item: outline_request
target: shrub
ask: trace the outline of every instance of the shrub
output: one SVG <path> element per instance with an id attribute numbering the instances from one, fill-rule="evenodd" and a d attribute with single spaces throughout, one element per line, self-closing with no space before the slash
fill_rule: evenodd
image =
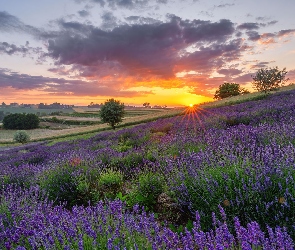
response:
<path id="1" fill-rule="evenodd" d="M 115 198 L 116 195 L 120 190 L 123 183 L 123 175 L 120 171 L 116 171 L 112 169 L 108 169 L 106 170 L 100 174 L 98 182 L 98 188 L 105 198 Z"/>
<path id="2" fill-rule="evenodd" d="M 33 129 L 38 128 L 40 121 L 37 115 L 33 114 L 28 114 L 22 113 L 24 114 L 20 114 L 14 113 L 16 114 L 10 114 L 5 116 L 3 120 L 3 127 L 6 129 L 22 129 L 20 130 Z"/>
<path id="3" fill-rule="evenodd" d="M 163 177 L 160 174 L 151 172 L 146 172 L 148 173 L 143 173 L 139 175 L 137 186 L 134 188 L 130 194 L 130 198 L 129 203 L 130 206 L 137 204 L 144 206 L 148 209 L 153 209 L 154 205 L 157 203 L 157 199 L 160 194 L 163 193 L 165 184 Z"/>
<path id="4" fill-rule="evenodd" d="M 97 193 L 95 182 L 96 181 L 95 176 L 90 170 L 86 172 L 83 166 L 72 165 L 68 165 L 60 166 L 54 169 L 49 170 L 43 174 L 40 178 L 40 185 L 47 194 L 50 200 L 54 201 L 57 204 L 61 203 L 66 202 L 67 207 L 71 207 L 75 205 L 87 205 L 89 201 L 97 201 Z"/>
<path id="5" fill-rule="evenodd" d="M 18 131 L 16 131 L 15 135 L 14 133 L 14 137 L 13 140 L 17 142 L 22 143 L 22 144 L 28 142 L 30 139 L 29 135 L 24 131 L 20 130 Z"/>

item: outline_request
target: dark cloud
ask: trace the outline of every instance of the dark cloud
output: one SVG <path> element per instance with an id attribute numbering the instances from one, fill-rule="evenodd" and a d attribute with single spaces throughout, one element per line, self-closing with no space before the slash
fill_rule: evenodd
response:
<path id="1" fill-rule="evenodd" d="M 278 38 L 279 37 L 289 35 L 295 34 L 295 29 L 290 29 L 286 30 L 282 30 L 277 33 Z"/>
<path id="2" fill-rule="evenodd" d="M 24 46 L 19 46 L 5 42 L 0 42 L 0 54 L 15 55 L 20 55 L 24 57 L 29 57 L 33 59 L 34 57 L 37 61 L 37 63 L 41 63 L 44 62 L 45 59 L 44 52 L 41 47 L 31 47 L 30 48 L 29 43 L 28 40 Z"/>
<path id="3" fill-rule="evenodd" d="M 217 71 L 220 75 L 221 74 L 228 76 L 231 76 L 238 75 L 242 73 L 242 70 L 231 68 L 233 69 L 221 69 Z"/>
<path id="4" fill-rule="evenodd" d="M 183 34 L 185 38 L 186 43 L 193 43 L 199 41 L 209 41 L 207 42 L 214 41 L 222 42 L 225 41 L 228 37 L 228 36 L 233 34 L 235 30 L 233 23 L 229 20 L 223 19 L 218 22 L 213 23 L 208 21 L 194 20 L 191 22 L 187 21 L 183 22 L 182 23 L 185 28 Z"/>
<path id="5" fill-rule="evenodd" d="M 286 36 L 294 35 L 295 33 L 295 29 L 289 29 L 287 30 L 282 30 L 278 32 L 270 33 L 264 33 L 260 34 L 256 31 L 251 30 L 246 32 L 247 36 L 248 34 L 248 39 L 251 41 L 258 41 L 259 43 L 267 45 L 270 44 L 276 43 L 278 38 Z"/>
<path id="6" fill-rule="evenodd" d="M 18 53 L 19 54 L 26 55 L 29 51 L 29 49 L 25 46 L 19 46 L 19 47 L 13 44 L 10 44 L 6 42 L 0 42 L 0 53 L 2 53 L 10 55 Z"/>
<path id="7" fill-rule="evenodd" d="M 80 10 L 82 11 L 78 11 L 78 13 L 80 16 L 81 17 L 86 17 L 90 15 L 90 12 L 86 10 Z"/>
<path id="8" fill-rule="evenodd" d="M 101 28 L 106 30 L 111 29 L 112 29 L 118 25 L 118 19 L 114 16 L 112 12 L 106 12 L 102 15 L 101 19 L 102 17 L 102 23 Z"/>
<path id="9" fill-rule="evenodd" d="M 29 25 L 27 25 L 22 22 L 16 17 L 4 11 L 0 11 L 0 31 L 9 32 L 22 32 L 38 36 L 40 32 L 39 29 Z"/>
<path id="10" fill-rule="evenodd" d="M 81 3 L 88 2 L 96 4 L 98 4 L 102 7 L 106 7 L 114 9 L 115 8 L 120 8 L 133 9 L 145 7 L 150 6 L 156 4 L 167 4 L 168 2 L 168 0 L 123 0 L 73 0 L 77 3 Z"/>
<path id="11" fill-rule="evenodd" d="M 248 39 L 252 41 L 256 41 L 260 39 L 261 36 L 260 35 L 257 31 L 247 31 L 246 34 L 248 35 Z"/>
<path id="12" fill-rule="evenodd" d="M 61 25 L 65 32 L 60 33 L 60 36 L 55 39 L 50 39 L 48 43 L 48 55 L 54 59 L 58 65 L 72 65 L 75 70 L 79 70 L 81 75 L 91 77 L 92 73 L 100 76 L 104 75 L 104 72 L 115 74 L 121 74 L 149 79 L 151 77 L 171 78 L 175 76 L 175 69 L 180 68 L 189 67 L 195 69 L 204 65 L 219 65 L 218 60 L 222 65 L 223 59 L 218 57 L 222 57 L 232 60 L 240 55 L 241 46 L 240 39 L 237 39 L 238 43 L 234 42 L 226 43 L 231 37 L 235 30 L 233 23 L 228 20 L 222 20 L 215 22 L 196 20 L 190 21 L 179 18 L 175 16 L 170 16 L 168 22 L 162 22 L 147 24 L 122 25 L 108 31 L 85 24 L 60 21 Z M 194 46 L 197 44 L 201 47 L 199 51 L 191 52 L 186 51 L 187 46 Z M 190 62 L 194 62 L 190 66 Z"/>
<path id="13" fill-rule="evenodd" d="M 122 88 L 118 88 L 119 83 L 115 83 L 110 85 L 106 85 L 102 83 L 95 81 L 72 80 L 68 80 L 63 78 L 54 78 L 39 76 L 34 76 L 26 74 L 20 74 L 16 72 L 13 72 L 7 69 L 0 68 L 0 88 L 7 88 L 11 87 L 12 89 L 21 90 L 42 90 L 47 92 L 53 95 L 67 95 L 69 94 L 77 96 L 110 96 L 131 97 L 144 96 L 153 92 L 148 92 L 126 91 Z"/>
<path id="14" fill-rule="evenodd" d="M 254 23 L 246 22 L 248 23 L 243 23 L 237 26 L 238 29 L 247 30 L 259 29 L 259 25 L 258 23 Z"/>
<path id="15" fill-rule="evenodd" d="M 225 8 L 230 7 L 235 5 L 236 4 L 232 4 L 226 3 L 228 4 L 224 4 L 214 5 L 214 8 Z"/>
<path id="16" fill-rule="evenodd" d="M 275 20 L 272 21 L 266 23 L 267 26 L 273 25 L 279 22 Z"/>
<path id="17" fill-rule="evenodd" d="M 251 65 L 250 68 L 253 69 L 258 69 L 267 67 L 270 63 L 271 62 L 266 61 L 262 61 L 260 62 L 256 62 L 256 63 Z"/>
<path id="18" fill-rule="evenodd" d="M 130 17 L 126 17 L 125 19 L 128 23 L 133 24 L 157 24 L 162 23 L 158 20 L 153 18 L 148 17 L 134 16 L 128 16 Z"/>
<path id="19" fill-rule="evenodd" d="M 250 22 L 243 23 L 237 26 L 237 29 L 241 30 L 245 30 L 249 31 L 258 30 L 259 28 L 268 26 L 276 24 L 278 22 L 275 20 L 272 21 L 264 23 Z"/>

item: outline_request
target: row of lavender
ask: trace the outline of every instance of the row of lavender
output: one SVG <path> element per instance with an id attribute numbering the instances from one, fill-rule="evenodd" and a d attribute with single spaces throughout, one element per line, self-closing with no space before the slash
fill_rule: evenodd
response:
<path id="1" fill-rule="evenodd" d="M 72 249 L 95 245 L 97 249 L 114 248 L 164 249 L 171 245 L 175 248 L 192 249 L 197 246 L 210 249 L 231 247 L 238 244 L 244 249 L 254 246 L 261 246 L 265 249 L 293 249 L 293 243 L 283 228 L 294 238 L 294 213 L 295 121 L 295 111 L 294 92 L 291 91 L 269 97 L 265 100 L 206 110 L 188 110 L 186 115 L 162 120 L 114 132 L 101 133 L 91 139 L 60 143 L 50 147 L 45 145 L 25 146 L 1 153 L 0 178 L 3 193 L 0 208 L 2 232 L 0 244 L 14 248 L 19 245 L 38 250 L 41 245 L 46 248 Z M 152 212 L 163 213 L 163 209 L 156 202 L 161 193 L 165 193 L 176 203 L 173 211 L 166 210 L 161 218 L 170 219 L 170 223 L 181 224 L 194 220 L 194 225 L 187 224 L 190 231 L 184 231 L 180 235 L 164 227 L 154 229 L 159 223 L 152 216 L 136 213 L 131 208 L 136 204 L 143 205 Z M 118 198 L 125 201 L 125 207 L 120 203 L 120 216 L 107 215 L 115 221 L 102 223 L 109 228 L 98 228 L 102 221 L 86 214 L 97 213 L 98 201 L 106 198 Z M 26 189 L 36 187 L 45 192 L 54 203 L 47 204 L 39 193 L 34 204 L 25 199 L 17 199 L 19 195 L 16 187 Z M 113 172 L 108 176 L 115 180 L 114 173 L 121 173 L 123 182 L 116 186 L 103 186 L 110 191 L 106 194 L 99 187 L 100 178 L 110 167 Z M 132 219 L 144 224 L 132 224 L 146 228 L 137 235 L 134 230 L 127 222 Z M 54 224 L 51 218 L 55 212 L 60 225 Z M 166 213 L 182 214 L 172 219 Z M 55 205 L 64 201 L 68 203 L 63 207 Z M 226 224 L 222 217 L 223 211 L 227 214 Z M 69 236 L 65 228 L 75 231 Z M 201 218 L 195 221 L 196 210 Z M 119 203 L 115 201 L 107 206 L 112 206 Z M 83 204 L 86 208 L 75 206 Z M 73 211 L 79 211 L 80 217 Z M 25 192 L 24 197 L 30 195 Z"/>

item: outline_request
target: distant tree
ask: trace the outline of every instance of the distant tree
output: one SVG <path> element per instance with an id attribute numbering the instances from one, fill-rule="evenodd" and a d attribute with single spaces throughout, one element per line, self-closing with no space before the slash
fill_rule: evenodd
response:
<path id="1" fill-rule="evenodd" d="M 2 102 L 1 106 L 4 107 L 8 106 L 4 103 L 6 102 Z"/>
<path id="2" fill-rule="evenodd" d="M 13 113 L 15 114 L 10 114 L 5 116 L 3 120 L 3 128 L 8 129 L 21 129 L 19 130 L 33 129 L 37 128 L 39 125 L 40 121 L 38 116 L 34 114 L 24 114 Z"/>
<path id="3" fill-rule="evenodd" d="M 150 103 L 146 102 L 142 104 L 144 105 L 143 106 L 147 108 L 148 107 L 150 106 Z"/>
<path id="4" fill-rule="evenodd" d="M 249 91 L 243 88 L 241 88 L 239 84 L 235 83 L 232 83 L 226 82 L 221 85 L 220 85 L 218 90 L 216 90 L 214 97 L 214 99 L 221 99 L 229 97 L 236 96 L 242 94 L 249 93 Z"/>
<path id="5" fill-rule="evenodd" d="M 282 86 L 290 79 L 285 79 L 287 73 L 286 68 L 283 68 L 283 70 L 279 70 L 277 66 L 273 68 L 259 69 L 254 77 L 253 75 L 252 77 L 253 81 L 252 82 L 253 85 L 256 90 L 259 91 L 266 93 L 270 91 L 280 89 L 278 88 Z"/>
<path id="6" fill-rule="evenodd" d="M 108 123 L 114 130 L 116 125 L 122 122 L 122 118 L 124 117 L 125 113 L 125 108 L 124 103 L 122 103 L 118 100 L 116 100 L 112 98 L 112 99 L 107 100 L 102 106 L 100 110 L 100 115 L 101 119 L 104 123 Z"/>

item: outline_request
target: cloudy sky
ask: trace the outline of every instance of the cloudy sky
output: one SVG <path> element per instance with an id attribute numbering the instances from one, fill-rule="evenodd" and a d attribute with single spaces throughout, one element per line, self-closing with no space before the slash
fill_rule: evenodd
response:
<path id="1" fill-rule="evenodd" d="M 145 102 L 170 106 L 187 105 L 211 100 L 217 87 L 224 82 L 235 82 L 251 90 L 251 76 L 260 68 L 277 66 L 281 69 L 287 67 L 289 82 L 295 82 L 295 21 L 294 14 L 295 4 L 294 0 L 169 0 L 4 0 L 0 0 L 0 102 L 37 103 L 43 102 L 47 103 L 58 102 L 79 105 L 87 105 L 91 102 L 100 103 L 109 98 L 117 98 L 126 104 L 141 105 Z"/>

